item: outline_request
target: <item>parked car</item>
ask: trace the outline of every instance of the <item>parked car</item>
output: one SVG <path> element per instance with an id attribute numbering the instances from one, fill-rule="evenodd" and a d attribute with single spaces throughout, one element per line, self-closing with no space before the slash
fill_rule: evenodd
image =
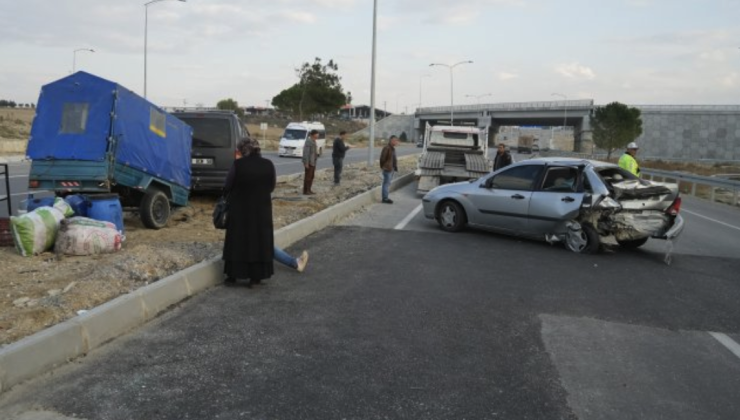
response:
<path id="1" fill-rule="evenodd" d="M 626 248 L 638 248 L 650 238 L 673 240 L 682 233 L 684 222 L 679 213 L 681 202 L 677 184 L 645 181 L 611 163 L 567 158 L 537 158 L 516 163 L 473 181 L 443 185 L 432 190 L 423 197 L 424 214 L 427 218 L 436 220 L 444 231 L 455 232 L 469 226 L 506 234 L 562 243 L 570 250 L 577 253 L 593 253 L 598 250 L 603 238 L 612 235 L 620 245 Z M 670 253 L 665 261 L 670 264 Z"/>
<path id="2" fill-rule="evenodd" d="M 193 131 L 192 140 L 192 153 L 191 164 L 192 172 L 190 189 L 194 192 L 217 192 L 222 190 L 228 173 L 236 156 L 236 146 L 239 140 L 250 135 L 244 124 L 233 111 L 223 110 L 216 111 L 185 111 L 172 113 L 173 115 L 191 127 Z"/>

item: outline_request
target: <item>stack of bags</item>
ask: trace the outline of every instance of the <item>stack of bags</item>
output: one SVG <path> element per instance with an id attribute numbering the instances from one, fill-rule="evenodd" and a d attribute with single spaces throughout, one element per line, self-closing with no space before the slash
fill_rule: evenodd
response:
<path id="1" fill-rule="evenodd" d="M 74 210 L 64 199 L 57 197 L 52 206 L 39 207 L 28 213 L 21 216 L 11 217 L 11 231 L 16 249 L 21 255 L 26 256 L 38 255 L 53 248 L 57 254 L 72 255 L 90 255 L 115 252 L 121 249 L 122 236 L 113 223 L 95 220 L 84 217 L 69 217 L 74 215 Z"/>

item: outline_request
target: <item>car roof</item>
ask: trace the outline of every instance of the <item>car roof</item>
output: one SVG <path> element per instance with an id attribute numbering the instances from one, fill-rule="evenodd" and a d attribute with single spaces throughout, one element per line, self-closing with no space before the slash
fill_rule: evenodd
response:
<path id="1" fill-rule="evenodd" d="M 557 164 L 571 166 L 575 166 L 581 164 L 590 164 L 596 168 L 611 167 L 616 167 L 617 165 L 609 162 L 605 162 L 596 160 L 575 158 L 563 157 L 539 157 L 521 161 L 518 163 L 529 162 L 533 162 L 538 163 L 543 165 L 550 164 Z"/>

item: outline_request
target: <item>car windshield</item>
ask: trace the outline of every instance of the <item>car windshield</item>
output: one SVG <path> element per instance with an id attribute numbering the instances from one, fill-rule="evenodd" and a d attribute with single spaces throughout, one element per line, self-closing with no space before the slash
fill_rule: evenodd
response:
<path id="1" fill-rule="evenodd" d="M 193 128 L 193 133 L 192 146 L 203 148 L 230 148 L 232 143 L 231 140 L 231 127 L 228 120 L 223 118 L 209 118 L 187 117 L 177 117 Z"/>
<path id="2" fill-rule="evenodd" d="M 286 129 L 282 137 L 287 140 L 305 140 L 306 138 L 307 132 L 306 130 L 294 129 Z"/>

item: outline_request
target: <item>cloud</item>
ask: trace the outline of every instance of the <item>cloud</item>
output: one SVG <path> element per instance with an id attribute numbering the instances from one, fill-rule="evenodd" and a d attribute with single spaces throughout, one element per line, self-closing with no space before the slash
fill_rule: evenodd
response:
<path id="1" fill-rule="evenodd" d="M 498 79 L 504 81 L 515 79 L 519 78 L 521 76 L 519 74 L 503 71 L 498 73 Z"/>
<path id="2" fill-rule="evenodd" d="M 576 62 L 568 64 L 562 64 L 556 67 L 555 71 L 563 76 L 573 79 L 578 79 L 593 80 L 596 76 L 594 72 L 591 68 L 582 65 Z"/>
<path id="3" fill-rule="evenodd" d="M 316 22 L 316 16 L 312 13 L 301 11 L 284 10 L 277 13 L 276 15 L 278 19 L 283 19 L 287 21 L 298 23 L 312 24 Z"/>

